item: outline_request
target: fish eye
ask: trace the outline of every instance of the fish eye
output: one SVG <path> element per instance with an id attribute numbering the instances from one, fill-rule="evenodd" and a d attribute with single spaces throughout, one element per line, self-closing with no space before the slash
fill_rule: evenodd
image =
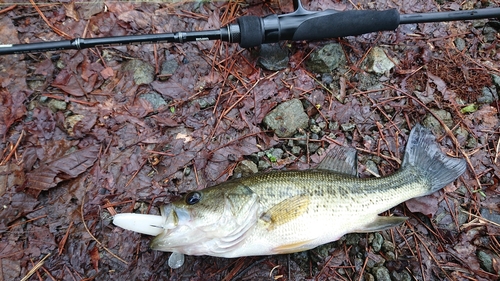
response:
<path id="1" fill-rule="evenodd" d="M 201 194 L 199 192 L 193 191 L 195 192 L 191 192 L 186 195 L 185 200 L 186 204 L 191 205 L 193 205 L 197 203 L 201 200 Z"/>

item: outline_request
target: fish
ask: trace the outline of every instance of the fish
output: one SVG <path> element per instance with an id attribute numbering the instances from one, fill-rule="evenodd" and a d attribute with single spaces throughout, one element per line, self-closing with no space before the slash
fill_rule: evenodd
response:
<path id="1" fill-rule="evenodd" d="M 116 226 L 141 233 L 156 236 L 149 245 L 153 250 L 172 252 L 168 264 L 173 268 L 179 268 L 184 262 L 184 255 L 205 255 L 228 258 L 292 253 L 308 250 L 339 239 L 347 233 L 363 233 L 379 231 L 394 227 L 404 222 L 407 217 L 381 216 L 379 214 L 409 199 L 432 194 L 457 179 L 466 169 L 466 161 L 461 158 L 450 157 L 441 151 L 434 135 L 420 124 L 416 124 L 410 132 L 400 170 L 385 177 L 361 178 L 357 177 L 357 151 L 353 148 L 339 146 L 333 147 L 316 168 L 309 170 L 293 170 L 265 172 L 231 180 L 200 190 L 191 191 L 178 200 L 160 207 L 160 215 L 134 214 L 116 214 L 113 221 Z"/>

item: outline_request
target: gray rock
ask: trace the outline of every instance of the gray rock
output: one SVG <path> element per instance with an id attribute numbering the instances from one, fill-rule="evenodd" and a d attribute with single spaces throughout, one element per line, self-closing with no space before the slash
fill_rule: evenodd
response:
<path id="1" fill-rule="evenodd" d="M 168 77 L 169 79 L 171 75 L 173 75 L 179 66 L 177 61 L 174 59 L 170 59 L 163 62 L 161 67 L 160 76 L 159 75 L 160 80 L 168 80 Z"/>
<path id="2" fill-rule="evenodd" d="M 309 128 L 311 132 L 316 133 L 314 134 L 318 134 L 321 130 L 321 128 L 317 125 L 311 125 Z"/>
<path id="3" fill-rule="evenodd" d="M 493 273 L 493 260 L 491 256 L 487 253 L 484 251 L 480 250 L 479 252 L 478 250 L 477 256 L 479 260 L 481 267 L 487 271 Z"/>
<path id="4" fill-rule="evenodd" d="M 355 129 L 356 125 L 353 123 L 344 123 L 346 124 L 341 124 L 341 127 L 342 131 L 346 132 L 353 131 Z"/>
<path id="5" fill-rule="evenodd" d="M 154 81 L 154 67 L 151 65 L 141 60 L 137 59 L 132 59 L 124 64 L 122 69 L 125 71 L 130 72 L 133 74 L 133 78 L 136 85 L 149 84 Z"/>
<path id="6" fill-rule="evenodd" d="M 484 38 L 486 42 L 493 42 L 496 38 L 497 32 L 494 28 L 490 26 L 486 26 L 485 28 L 484 26 L 483 32 Z"/>
<path id="7" fill-rule="evenodd" d="M 329 44 L 316 51 L 311 54 L 309 61 L 306 62 L 306 64 L 310 69 L 312 71 L 318 73 L 327 73 L 335 71 L 337 69 L 345 66 L 347 62 L 342 47 L 338 44 Z"/>
<path id="8" fill-rule="evenodd" d="M 206 97 L 204 98 L 203 98 L 195 100 L 200 106 L 201 109 L 204 109 L 208 107 L 213 106 L 216 102 L 215 98 L 213 97 Z"/>
<path id="9" fill-rule="evenodd" d="M 53 112 L 59 111 L 63 111 L 66 109 L 67 105 L 67 103 L 63 101 L 60 100 L 50 99 L 47 105 Z"/>
<path id="10" fill-rule="evenodd" d="M 301 151 L 301 148 L 298 146 L 292 146 L 291 153 L 295 155 L 299 155 Z"/>
<path id="11" fill-rule="evenodd" d="M 266 154 L 268 157 L 276 159 L 276 160 L 281 159 L 282 159 L 284 152 L 282 149 L 278 148 L 273 148 L 269 150 L 268 151 Z"/>
<path id="12" fill-rule="evenodd" d="M 384 239 L 382 246 L 382 250 L 385 252 L 393 252 L 395 249 L 395 245 L 391 241 L 385 240 Z"/>
<path id="13" fill-rule="evenodd" d="M 409 273 L 405 270 L 404 270 L 400 272 L 393 271 L 395 272 L 391 272 L 392 278 L 393 281 L 411 281 L 412 279 Z"/>
<path id="14" fill-rule="evenodd" d="M 379 252 L 381 249 L 382 245 L 384 241 L 384 240 L 381 234 L 377 233 L 374 233 L 374 238 L 372 242 L 372 247 L 374 252 Z"/>
<path id="15" fill-rule="evenodd" d="M 429 113 L 423 121 L 423 125 L 428 128 L 436 134 L 442 134 L 445 132 L 438 120 L 431 114 Z M 450 128 L 453 127 L 453 122 L 452 115 L 448 112 L 444 110 L 440 109 L 431 109 L 432 112 Z"/>
<path id="16" fill-rule="evenodd" d="M 459 38 L 459 37 L 454 40 L 454 42 L 456 47 L 459 51 L 463 51 L 464 50 L 466 46 L 465 41 L 463 38 Z"/>
<path id="17" fill-rule="evenodd" d="M 146 93 L 140 96 L 140 98 L 147 100 L 153 106 L 154 110 L 156 110 L 161 107 L 163 106 L 167 106 L 168 105 L 161 95 L 155 92 L 148 92 L 150 93 Z"/>
<path id="18" fill-rule="evenodd" d="M 495 91 L 490 88 L 486 87 L 485 86 L 482 90 L 482 95 L 477 98 L 477 102 L 483 104 L 489 104 L 496 100 L 496 95 Z"/>
<path id="19" fill-rule="evenodd" d="M 250 175 L 258 172 L 258 168 L 256 164 L 253 162 L 249 160 L 242 160 L 236 167 L 233 171 L 233 173 L 234 177 L 238 178 Z"/>
<path id="20" fill-rule="evenodd" d="M 395 65 L 393 61 L 388 58 L 383 48 L 379 47 L 374 47 L 368 54 L 363 64 L 364 69 L 368 72 L 382 75 L 389 72 Z"/>
<path id="21" fill-rule="evenodd" d="M 500 214 L 497 212 L 496 211 L 485 208 L 481 208 L 480 212 L 482 217 L 490 221 L 500 224 Z"/>
<path id="22" fill-rule="evenodd" d="M 372 269 L 372 273 L 374 274 L 375 278 L 375 280 L 380 281 L 391 281 L 389 271 L 386 267 L 380 266 L 381 267 L 376 267 Z"/>
<path id="23" fill-rule="evenodd" d="M 272 165 L 268 164 L 270 163 L 264 160 L 259 160 L 258 164 L 258 168 L 259 170 L 263 170 L 267 169 Z"/>
<path id="24" fill-rule="evenodd" d="M 302 103 L 298 99 L 294 99 L 283 103 L 279 105 L 268 114 L 263 120 L 264 124 L 275 132 L 277 136 L 282 137 L 289 137 L 293 135 L 298 129 L 303 129 L 307 128 L 308 124 L 308 115 L 304 111 Z"/>
<path id="25" fill-rule="evenodd" d="M 367 273 L 364 275 L 365 281 L 375 281 L 375 277 L 371 274 L 369 273 Z"/>
<path id="26" fill-rule="evenodd" d="M 310 142 L 308 145 L 308 149 L 310 153 L 315 153 L 321 146 L 321 144 L 317 142 Z"/>
<path id="27" fill-rule="evenodd" d="M 288 66 L 289 58 L 289 53 L 288 49 L 284 48 L 278 43 L 271 44 L 265 44 L 261 45 L 259 53 L 258 64 L 267 70 L 276 71 L 284 69 Z"/>
<path id="28" fill-rule="evenodd" d="M 371 170 L 369 171 L 376 175 L 380 175 L 378 168 L 375 162 L 371 160 L 367 160 L 365 164 L 366 169 Z"/>
<path id="29" fill-rule="evenodd" d="M 500 76 L 493 74 L 491 74 L 492 80 L 493 80 L 493 84 L 495 85 L 497 89 L 500 88 Z"/>

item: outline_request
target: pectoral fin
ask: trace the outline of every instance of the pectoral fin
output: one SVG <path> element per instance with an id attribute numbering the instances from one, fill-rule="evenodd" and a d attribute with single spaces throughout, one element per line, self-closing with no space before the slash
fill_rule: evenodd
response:
<path id="1" fill-rule="evenodd" d="M 297 195 L 284 200 L 277 204 L 261 215 L 260 219 L 269 224 L 268 229 L 271 230 L 278 226 L 293 220 L 303 214 L 307 209 L 310 203 L 310 198 L 306 195 Z"/>
<path id="2" fill-rule="evenodd" d="M 406 221 L 409 218 L 405 217 L 395 217 L 377 216 L 374 221 L 355 231 L 353 232 L 363 233 L 379 231 L 385 230 L 399 225 Z"/>

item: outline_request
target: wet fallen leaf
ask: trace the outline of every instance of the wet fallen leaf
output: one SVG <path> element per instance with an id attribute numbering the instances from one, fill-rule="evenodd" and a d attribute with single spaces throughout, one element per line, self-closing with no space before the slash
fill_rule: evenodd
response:
<path id="1" fill-rule="evenodd" d="M 39 195 L 41 191 L 52 188 L 62 181 L 76 177 L 90 168 L 97 159 L 100 148 L 101 147 L 93 145 L 79 150 L 59 158 L 50 162 L 41 164 L 40 167 L 29 172 L 26 175 L 27 180 L 24 187 L 32 192 L 35 196 Z"/>

